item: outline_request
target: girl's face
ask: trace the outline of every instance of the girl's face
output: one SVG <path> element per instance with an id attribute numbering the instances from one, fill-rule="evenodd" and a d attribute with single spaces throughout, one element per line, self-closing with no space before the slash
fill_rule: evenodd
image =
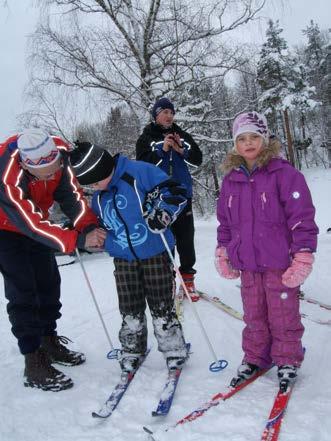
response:
<path id="1" fill-rule="evenodd" d="M 244 158 L 249 168 L 251 169 L 255 163 L 258 156 L 264 147 L 264 138 L 256 133 L 248 132 L 239 135 L 236 140 L 236 149 L 239 155 Z"/>

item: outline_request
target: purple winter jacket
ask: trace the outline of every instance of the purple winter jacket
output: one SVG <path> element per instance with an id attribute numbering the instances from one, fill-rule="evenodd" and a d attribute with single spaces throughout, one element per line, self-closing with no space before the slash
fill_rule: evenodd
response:
<path id="1" fill-rule="evenodd" d="M 262 272 L 268 269 L 286 269 L 290 264 L 291 255 L 302 249 L 316 251 L 318 228 L 314 221 L 315 209 L 313 205 L 309 189 L 302 174 L 285 160 L 278 158 L 272 158 L 267 165 L 257 169 L 248 177 L 242 169 L 234 169 L 224 178 L 217 206 L 217 216 L 219 223 L 217 230 L 217 236 L 218 246 L 226 247 L 231 265 L 236 269 Z"/>

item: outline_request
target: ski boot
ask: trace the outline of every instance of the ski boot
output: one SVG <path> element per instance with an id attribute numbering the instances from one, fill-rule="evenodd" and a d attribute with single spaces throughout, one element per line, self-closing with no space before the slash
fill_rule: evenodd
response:
<path id="1" fill-rule="evenodd" d="M 297 375 L 297 367 L 293 365 L 283 365 L 278 367 L 278 371 L 279 387 L 281 393 L 286 393 L 291 385 L 295 382 Z"/>
<path id="2" fill-rule="evenodd" d="M 231 387 L 235 387 L 244 381 L 252 377 L 259 369 L 260 368 L 256 365 L 251 363 L 243 362 L 239 367 L 237 371 L 237 376 L 232 378 L 230 385 Z"/>
<path id="3" fill-rule="evenodd" d="M 126 353 L 121 355 L 119 362 L 123 373 L 130 373 L 134 372 L 138 369 L 141 359 L 141 355 L 139 354 L 132 354 Z"/>
<path id="4" fill-rule="evenodd" d="M 192 301 L 193 302 L 197 302 L 200 298 L 200 297 L 196 290 L 194 282 L 194 274 L 188 273 L 181 273 L 185 286 Z M 185 298 L 185 294 L 184 290 L 182 286 L 180 286 L 179 289 L 179 294 L 180 292 L 184 299 Z"/>

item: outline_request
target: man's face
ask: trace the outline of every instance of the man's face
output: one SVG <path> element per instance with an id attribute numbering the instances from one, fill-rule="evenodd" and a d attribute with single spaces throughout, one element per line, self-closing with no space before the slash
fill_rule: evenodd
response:
<path id="1" fill-rule="evenodd" d="M 47 181 L 53 179 L 55 174 L 62 166 L 62 161 L 60 157 L 57 161 L 50 165 L 45 167 L 37 168 L 31 167 L 22 163 L 21 164 L 22 168 L 26 169 L 28 172 L 34 176 L 39 180 Z"/>
<path id="2" fill-rule="evenodd" d="M 172 124 L 174 119 L 174 114 L 172 110 L 170 109 L 163 109 L 156 117 L 156 123 L 164 127 L 171 127 Z"/>

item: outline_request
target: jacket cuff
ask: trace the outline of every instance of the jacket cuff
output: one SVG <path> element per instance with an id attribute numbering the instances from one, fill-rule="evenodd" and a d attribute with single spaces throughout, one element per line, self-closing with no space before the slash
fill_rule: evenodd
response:
<path id="1" fill-rule="evenodd" d="M 88 233 L 79 233 L 76 244 L 76 247 L 79 249 L 85 249 L 86 234 Z"/>
<path id="2" fill-rule="evenodd" d="M 96 224 L 91 224 L 87 226 L 79 233 L 85 234 L 85 235 L 92 231 L 96 228 L 98 228 L 98 225 Z"/>

